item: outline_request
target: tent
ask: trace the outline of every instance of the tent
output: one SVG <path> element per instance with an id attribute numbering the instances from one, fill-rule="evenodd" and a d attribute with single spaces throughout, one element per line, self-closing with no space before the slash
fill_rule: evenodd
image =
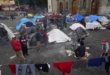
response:
<path id="1" fill-rule="evenodd" d="M 75 30 L 80 27 L 84 29 L 86 29 L 82 24 L 78 23 L 75 23 L 71 25 L 70 28 L 71 30 Z"/>
<path id="2" fill-rule="evenodd" d="M 15 38 L 15 36 L 11 29 L 7 28 L 9 27 L 3 23 L 0 23 L 0 24 L 4 26 L 5 30 L 7 30 L 8 34 L 8 38 L 11 40 L 14 36 Z"/>
<path id="3" fill-rule="evenodd" d="M 21 20 L 17 22 L 16 26 L 16 30 L 19 30 L 23 24 L 27 22 L 31 22 L 31 20 L 27 18 L 22 18 Z"/>
<path id="4" fill-rule="evenodd" d="M 95 21 L 93 22 L 87 22 L 86 25 L 86 29 L 93 29 L 98 28 L 102 28 L 101 24 L 99 22 Z"/>
<path id="5" fill-rule="evenodd" d="M 54 29 L 49 32 L 48 33 L 48 41 L 49 43 L 53 42 L 60 43 L 68 41 L 71 41 L 71 38 L 66 35 L 65 33 L 58 29 Z"/>
<path id="6" fill-rule="evenodd" d="M 87 16 L 86 18 L 88 22 L 92 22 L 97 20 L 101 18 L 103 16 L 92 15 Z"/>

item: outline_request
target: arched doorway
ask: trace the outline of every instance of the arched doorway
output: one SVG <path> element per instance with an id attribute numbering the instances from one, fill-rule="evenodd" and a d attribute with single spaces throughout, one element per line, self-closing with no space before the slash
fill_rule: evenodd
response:
<path id="1" fill-rule="evenodd" d="M 62 13 L 63 11 L 63 3 L 61 1 L 59 4 L 59 12 Z"/>
<path id="2" fill-rule="evenodd" d="M 78 0 L 72 0 L 72 14 L 76 14 L 78 10 Z"/>
<path id="3" fill-rule="evenodd" d="M 92 0 L 91 3 L 91 14 L 97 14 L 98 13 L 99 1 L 100 0 Z"/>

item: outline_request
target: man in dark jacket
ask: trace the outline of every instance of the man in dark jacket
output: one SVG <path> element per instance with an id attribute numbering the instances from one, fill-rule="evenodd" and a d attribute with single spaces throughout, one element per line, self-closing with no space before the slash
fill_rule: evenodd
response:
<path id="1" fill-rule="evenodd" d="M 41 31 L 39 30 L 38 29 L 36 35 L 37 47 L 40 47 L 42 38 Z"/>
<path id="2" fill-rule="evenodd" d="M 27 43 L 28 41 L 26 36 L 20 36 L 20 40 L 22 51 L 24 56 L 28 56 L 28 50 Z"/>

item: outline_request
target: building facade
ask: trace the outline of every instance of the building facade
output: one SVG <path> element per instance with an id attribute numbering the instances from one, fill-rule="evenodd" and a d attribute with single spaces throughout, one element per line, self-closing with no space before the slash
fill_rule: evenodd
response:
<path id="1" fill-rule="evenodd" d="M 110 0 L 100 0 L 99 11 L 98 13 L 101 15 L 107 14 L 110 13 Z"/>
<path id="2" fill-rule="evenodd" d="M 101 14 L 110 13 L 110 0 L 48 0 L 48 8 L 49 10 L 47 11 L 52 12 L 61 12 L 65 10 L 68 10 L 70 13 L 75 14 L 78 12 L 80 12 L 82 14 Z"/>

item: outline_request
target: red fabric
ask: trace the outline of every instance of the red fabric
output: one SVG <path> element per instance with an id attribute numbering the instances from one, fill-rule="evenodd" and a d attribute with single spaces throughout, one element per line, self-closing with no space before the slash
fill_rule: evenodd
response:
<path id="1" fill-rule="evenodd" d="M 14 64 L 10 64 L 8 65 L 10 70 L 12 74 L 16 74 L 16 65 Z"/>
<path id="2" fill-rule="evenodd" d="M 19 41 L 16 39 L 12 39 L 11 41 L 11 45 L 12 47 L 16 52 L 21 50 L 21 46 L 20 41 Z"/>
<path id="3" fill-rule="evenodd" d="M 53 63 L 53 66 L 59 69 L 63 74 L 64 75 L 66 74 L 64 73 L 70 73 L 72 68 L 73 62 L 71 61 L 65 61 L 63 62 L 59 62 Z"/>

